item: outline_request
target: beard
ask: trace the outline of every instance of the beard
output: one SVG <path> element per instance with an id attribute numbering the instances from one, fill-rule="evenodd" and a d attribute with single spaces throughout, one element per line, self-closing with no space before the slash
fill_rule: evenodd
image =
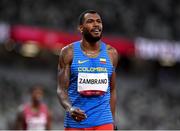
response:
<path id="1" fill-rule="evenodd" d="M 39 105 L 43 100 L 43 98 L 35 98 L 37 99 L 32 99 L 32 101 L 35 105 Z"/>
<path id="2" fill-rule="evenodd" d="M 100 40 L 102 36 L 102 32 L 100 35 L 101 36 L 94 36 L 86 29 L 83 30 L 83 35 L 86 40 L 90 43 L 94 43 Z"/>

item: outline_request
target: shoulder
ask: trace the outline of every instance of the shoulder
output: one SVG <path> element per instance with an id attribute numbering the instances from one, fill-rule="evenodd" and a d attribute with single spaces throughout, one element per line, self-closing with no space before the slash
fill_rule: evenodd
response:
<path id="1" fill-rule="evenodd" d="M 60 61 L 65 61 L 63 62 L 68 63 L 72 61 L 73 55 L 73 45 L 75 44 L 72 43 L 62 48 L 59 55 L 60 59 Z"/>
<path id="2" fill-rule="evenodd" d="M 113 47 L 112 46 L 107 44 L 106 47 L 107 45 L 107 51 L 113 64 L 113 66 L 117 66 L 119 56 L 117 50 Z"/>
<path id="3" fill-rule="evenodd" d="M 41 108 L 45 109 L 49 109 L 48 108 L 47 104 L 43 103 L 41 103 L 40 107 L 41 105 Z"/>
<path id="4" fill-rule="evenodd" d="M 65 56 L 68 55 L 73 54 L 73 43 L 72 43 L 68 45 L 67 45 L 61 49 L 60 54 L 61 55 Z"/>
<path id="5" fill-rule="evenodd" d="M 110 55 L 116 55 L 117 57 L 118 53 L 117 50 L 113 47 L 111 45 L 107 45 L 107 50 Z"/>
<path id="6" fill-rule="evenodd" d="M 50 111 L 49 110 L 48 105 L 45 103 L 41 103 L 41 110 L 42 110 L 46 112 Z"/>
<path id="7" fill-rule="evenodd" d="M 41 103 L 41 106 L 42 112 L 43 110 L 48 117 L 52 117 L 52 113 L 50 109 L 47 104 L 43 103 Z"/>

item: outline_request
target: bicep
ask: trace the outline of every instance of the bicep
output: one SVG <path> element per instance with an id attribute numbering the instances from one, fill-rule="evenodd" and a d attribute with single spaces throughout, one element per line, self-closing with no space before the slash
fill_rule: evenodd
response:
<path id="1" fill-rule="evenodd" d="M 112 50 L 112 54 L 113 64 L 114 68 L 116 68 L 118 64 L 119 56 L 119 55 L 116 49 L 114 49 Z"/>
<path id="2" fill-rule="evenodd" d="M 60 68 L 58 72 L 58 76 L 59 86 L 60 89 L 65 88 L 67 88 L 69 84 L 70 73 L 70 69 L 69 66 L 65 66 L 65 67 Z"/>
<path id="3" fill-rule="evenodd" d="M 58 89 L 64 89 L 68 88 L 69 84 L 70 72 L 70 66 L 71 60 L 69 56 L 68 58 L 68 54 L 65 52 L 61 52 L 59 57 L 58 72 Z"/>
<path id="4" fill-rule="evenodd" d="M 112 47 L 109 45 L 108 44 L 107 48 L 110 59 L 114 69 L 113 70 L 114 72 L 116 68 L 118 63 L 119 55 L 116 49 Z"/>
<path id="5" fill-rule="evenodd" d="M 110 81 L 112 82 L 110 82 L 111 84 L 111 90 L 115 89 L 116 85 L 116 71 L 115 73 L 118 62 L 118 58 L 119 60 L 118 54 L 116 50 L 117 49 L 115 49 L 111 47 L 109 50 L 109 52 L 113 66 L 113 70 Z"/>
<path id="6" fill-rule="evenodd" d="M 110 81 L 111 87 L 111 92 L 115 90 L 116 84 L 115 80 L 116 82 L 116 75 L 115 70 L 112 74 Z"/>

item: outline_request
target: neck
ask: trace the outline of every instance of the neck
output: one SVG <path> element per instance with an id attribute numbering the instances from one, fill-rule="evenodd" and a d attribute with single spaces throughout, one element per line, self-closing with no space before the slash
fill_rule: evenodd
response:
<path id="1" fill-rule="evenodd" d="M 81 43 L 81 47 L 85 50 L 94 51 L 99 50 L 100 46 L 100 41 L 95 42 L 91 43 L 93 42 L 89 42 L 83 38 Z"/>
<path id="2" fill-rule="evenodd" d="M 32 102 L 32 105 L 31 103 L 32 108 L 39 108 L 40 104 L 41 103 Z"/>

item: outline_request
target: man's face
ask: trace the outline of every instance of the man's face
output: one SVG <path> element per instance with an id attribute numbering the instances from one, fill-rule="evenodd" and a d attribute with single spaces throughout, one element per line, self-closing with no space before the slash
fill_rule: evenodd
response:
<path id="1" fill-rule="evenodd" d="M 38 88 L 37 88 L 33 90 L 31 95 L 32 97 L 32 101 L 36 103 L 40 103 L 43 98 L 43 93 L 42 89 Z"/>
<path id="2" fill-rule="evenodd" d="M 96 42 L 100 40 L 102 36 L 102 30 L 103 26 L 102 25 L 102 21 L 100 17 L 97 13 L 91 14 L 92 13 L 88 13 L 84 15 L 84 21 L 82 25 L 80 25 L 80 30 L 82 33 L 82 34 L 87 41 L 92 42 Z"/>

